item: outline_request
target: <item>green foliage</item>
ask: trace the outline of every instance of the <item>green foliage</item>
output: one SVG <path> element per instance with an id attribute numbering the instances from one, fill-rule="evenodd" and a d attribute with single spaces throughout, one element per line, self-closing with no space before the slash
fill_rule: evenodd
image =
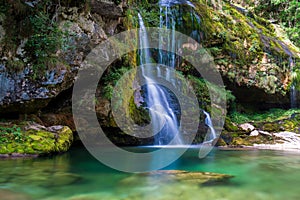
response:
<path id="1" fill-rule="evenodd" d="M 187 77 L 193 87 L 195 93 L 197 97 L 199 102 L 202 109 L 209 110 L 209 108 L 211 101 L 210 96 L 210 91 L 214 93 L 216 94 L 220 94 L 218 96 L 222 97 L 226 96 L 227 104 L 231 104 L 235 100 L 235 96 L 230 92 L 232 91 L 227 90 L 216 85 L 208 82 L 201 78 L 198 78 L 194 76 L 190 75 L 187 76 Z M 226 99 L 215 99 L 215 101 L 223 101 Z M 208 88 L 209 86 L 210 90 L 209 92 Z M 225 91 L 225 95 L 224 93 Z"/>
<path id="2" fill-rule="evenodd" d="M 148 1 L 139 2 L 135 1 L 137 2 L 132 2 L 130 5 L 130 10 L 129 8 L 126 12 L 125 26 L 128 28 L 137 27 L 139 26 L 138 12 L 142 16 L 146 27 L 159 27 L 159 17 L 160 13 L 159 8 L 156 4 L 150 4 L 146 2 Z"/>
<path id="3" fill-rule="evenodd" d="M 257 40 L 253 40 L 251 45 L 249 49 L 250 52 L 252 53 L 256 53 L 260 51 L 261 51 L 260 42 Z"/>
<path id="4" fill-rule="evenodd" d="M 300 66 L 296 66 L 292 69 L 294 70 L 291 72 L 292 83 L 291 85 L 295 86 L 295 87 L 299 92 L 300 90 Z"/>
<path id="5" fill-rule="evenodd" d="M 14 125 L 13 127 L 0 127 L 0 143 L 2 143 L 7 142 L 12 140 L 15 141 L 20 142 L 24 141 L 25 137 L 22 133 L 21 130 L 21 128 Z"/>
<path id="6" fill-rule="evenodd" d="M 82 3 L 88 0 L 77 1 L 71 0 L 59 0 L 49 1 L 51 0 L 40 1 L 33 7 L 27 5 L 21 0 L 0 0 L 0 12 L 6 16 L 3 24 L 6 33 L 4 38 L 1 43 L 3 51 L 1 56 L 5 56 L 9 58 L 7 65 L 10 71 L 18 71 L 23 67 L 25 63 L 10 59 L 17 56 L 16 53 L 17 46 L 26 38 L 25 48 L 24 46 L 27 63 L 32 65 L 35 77 L 39 74 L 43 74 L 46 69 L 55 67 L 59 59 L 56 54 L 58 49 L 62 48 L 64 33 L 59 29 L 57 21 L 57 15 L 61 6 L 76 6 L 80 2 Z"/>
<path id="7" fill-rule="evenodd" d="M 300 110 L 298 109 L 285 110 L 281 109 L 270 109 L 269 111 L 261 112 L 248 113 L 244 113 L 234 112 L 230 114 L 230 119 L 231 117 L 232 122 L 239 124 L 247 122 L 272 122 L 278 120 L 287 119 L 285 118 L 290 118 L 292 114 L 296 113 L 300 113 Z"/>
<path id="8" fill-rule="evenodd" d="M 278 20 L 280 24 L 284 27 L 288 34 L 288 35 L 293 42 L 298 46 L 300 46 L 300 42 L 299 38 L 300 34 L 300 9 L 299 11 L 300 4 L 299 0 L 261 0 L 258 6 L 257 4 L 254 9 L 256 13 L 268 19 L 273 19 Z"/>
<path id="9" fill-rule="evenodd" d="M 109 71 L 108 72 L 104 77 L 103 75 L 104 86 L 102 92 L 103 92 L 103 96 L 107 99 L 111 99 L 113 93 L 113 89 L 117 82 L 130 68 L 131 67 L 126 67 L 122 66 L 118 68 L 114 67 Z"/>
<path id="10" fill-rule="evenodd" d="M 61 48 L 63 39 L 63 33 L 58 27 L 57 23 L 51 20 L 49 15 L 41 12 L 37 14 L 29 17 L 30 22 L 32 27 L 32 34 L 29 38 L 25 45 L 26 56 L 28 57 L 33 65 L 33 68 L 36 73 L 39 70 L 43 71 L 50 67 L 49 64 L 55 64 L 56 55 L 55 54 L 58 49 Z M 48 62 L 50 58 L 51 62 Z"/>
<path id="11" fill-rule="evenodd" d="M 130 116 L 136 124 L 141 125 L 139 126 L 144 126 L 150 123 L 151 119 L 150 118 L 149 111 L 147 110 L 142 106 L 137 106 L 134 101 L 134 97 L 132 96 L 129 102 L 129 114 Z"/>

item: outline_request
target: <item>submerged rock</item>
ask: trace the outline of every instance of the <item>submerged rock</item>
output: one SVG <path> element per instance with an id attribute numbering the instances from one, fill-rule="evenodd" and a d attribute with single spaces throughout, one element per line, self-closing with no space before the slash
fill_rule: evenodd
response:
<path id="1" fill-rule="evenodd" d="M 135 175 L 134 175 L 125 179 L 121 181 L 121 184 L 139 185 L 139 184 L 143 183 L 142 179 L 147 179 L 147 184 L 152 183 L 162 184 L 168 182 L 182 182 L 186 183 L 201 184 L 199 185 L 205 184 L 222 183 L 227 181 L 234 176 L 229 175 L 221 174 L 206 172 L 192 172 L 180 170 L 159 170 L 157 171 Z"/>
<path id="2" fill-rule="evenodd" d="M 2 200 L 30 200 L 31 198 L 24 194 L 18 193 L 5 189 L 0 189 L 0 196 Z"/>

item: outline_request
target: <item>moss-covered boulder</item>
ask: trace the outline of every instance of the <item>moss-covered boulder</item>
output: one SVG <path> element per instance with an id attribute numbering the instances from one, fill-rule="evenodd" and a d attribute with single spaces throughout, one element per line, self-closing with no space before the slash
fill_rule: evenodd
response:
<path id="1" fill-rule="evenodd" d="M 5 157 L 10 157 L 8 156 L 17 157 L 39 155 L 57 153 L 65 152 L 69 149 L 73 141 L 73 133 L 69 127 L 63 126 L 54 126 L 46 128 L 46 127 L 36 124 L 31 124 L 26 122 L 22 124 L 17 125 L 5 124 L 1 124 L 0 131 L 0 154 Z"/>

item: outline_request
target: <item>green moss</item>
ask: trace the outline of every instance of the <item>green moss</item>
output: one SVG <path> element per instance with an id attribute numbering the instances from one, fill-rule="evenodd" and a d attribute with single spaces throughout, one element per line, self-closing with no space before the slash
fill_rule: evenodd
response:
<path id="1" fill-rule="evenodd" d="M 279 124 L 275 123 L 267 123 L 265 124 L 264 124 L 262 128 L 264 131 L 271 132 L 280 132 L 280 128 Z"/>
<path id="2" fill-rule="evenodd" d="M 218 143 L 217 141 L 216 146 L 227 146 L 227 143 L 221 138 L 219 138 Z"/>
<path id="3" fill-rule="evenodd" d="M 18 139 L 15 137 L 7 137 L 7 140 L 1 140 L 0 154 L 10 154 L 14 153 L 27 154 L 47 154 L 52 153 L 63 152 L 67 151 L 70 147 L 73 141 L 73 134 L 70 128 L 64 127 L 56 133 L 51 132 L 43 130 L 37 130 L 31 129 L 27 131 L 22 131 L 20 130 L 24 129 L 22 125 L 20 129 L 16 124 L 14 127 L 22 132 L 18 133 L 22 136 L 22 140 Z"/>
<path id="4" fill-rule="evenodd" d="M 134 102 L 134 98 L 132 97 L 130 100 L 129 108 L 130 116 L 137 125 L 144 126 L 150 123 L 151 120 L 150 117 L 148 110 L 144 109 L 142 106 L 138 107 L 136 105 Z"/>
<path id="5" fill-rule="evenodd" d="M 234 132 L 239 131 L 239 129 L 236 125 L 232 123 L 229 117 L 226 117 L 224 126 L 225 130 L 229 131 L 230 132 Z"/>
<path id="6" fill-rule="evenodd" d="M 70 147 L 73 141 L 73 134 L 70 128 L 66 127 L 63 127 L 58 133 L 58 137 L 55 146 L 56 146 L 55 148 L 57 152 L 63 152 L 67 151 Z"/>
<path id="7" fill-rule="evenodd" d="M 234 137 L 231 143 L 230 144 L 230 145 L 239 147 L 240 146 L 251 146 L 252 144 L 246 140 L 240 137 Z"/>
<path id="8" fill-rule="evenodd" d="M 199 102 L 201 103 L 200 106 L 203 109 L 209 111 L 211 110 L 210 106 L 211 104 L 210 95 L 214 96 L 215 97 L 219 97 L 219 99 L 214 99 L 214 101 L 218 102 L 227 100 L 227 104 L 229 104 L 235 100 L 235 98 L 230 91 L 223 88 L 221 88 L 211 83 L 204 80 L 205 79 L 194 77 L 196 76 L 188 75 L 187 77 L 193 87 L 195 93 L 197 97 Z M 221 98 L 226 97 L 226 100 Z M 212 94 L 208 93 L 211 92 Z M 219 95 L 214 95 L 217 94 Z"/>
<path id="9" fill-rule="evenodd" d="M 299 130 L 300 126 L 300 122 L 296 119 L 290 119 L 292 120 L 287 120 L 283 122 L 283 125 L 282 125 L 285 130 L 287 131 L 296 132 L 296 134 Z"/>
<path id="10" fill-rule="evenodd" d="M 11 151 L 5 146 L 0 146 L 0 154 L 9 154 Z"/>

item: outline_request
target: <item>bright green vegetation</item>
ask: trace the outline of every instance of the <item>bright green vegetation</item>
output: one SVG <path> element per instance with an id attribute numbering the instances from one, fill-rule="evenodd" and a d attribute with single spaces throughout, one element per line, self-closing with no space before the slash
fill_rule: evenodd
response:
<path id="1" fill-rule="evenodd" d="M 239 124 L 247 122 L 271 122 L 286 119 L 291 118 L 293 114 L 300 114 L 300 109 L 282 110 L 284 109 L 271 109 L 271 110 L 263 112 L 243 113 L 233 112 L 230 116 L 230 117 L 232 120 L 234 122 Z"/>
<path id="2" fill-rule="evenodd" d="M 271 20 L 273 23 L 278 24 L 284 29 L 286 33 L 280 33 L 280 39 L 289 38 L 296 46 L 300 47 L 300 39 L 299 41 L 300 33 L 300 10 L 299 12 L 300 2 L 297 0 L 261 0 L 257 5 L 257 2 L 253 0 L 247 0 L 245 1 L 237 0 L 232 1 L 244 6 L 253 13 L 265 19 L 263 20 L 269 24 Z M 292 81 L 293 81 L 291 85 L 295 85 L 296 89 L 300 90 L 299 81 L 299 57 L 298 60 L 293 68 Z M 288 47 L 295 50 L 295 47 L 290 47 Z"/>
<path id="3" fill-rule="evenodd" d="M 56 133 L 50 132 L 46 130 L 36 130 L 34 129 L 24 130 L 26 127 L 18 125 L 8 126 L 0 126 L 0 154 L 10 154 L 14 153 L 25 154 L 45 154 L 63 152 L 67 151 L 71 145 L 73 140 L 73 133 L 68 127 L 64 127 Z"/>
<path id="4" fill-rule="evenodd" d="M 300 46 L 300 40 L 299 42 L 300 32 L 300 10 L 299 12 L 300 2 L 297 0 L 264 0 L 259 3 L 257 7 L 254 8 L 255 12 L 268 19 L 274 19 L 278 20 L 280 24 L 284 27 L 289 37 L 294 41 L 296 45 Z"/>
<path id="5" fill-rule="evenodd" d="M 113 89 L 116 85 L 117 83 L 124 74 L 130 70 L 130 67 L 124 66 L 119 67 L 115 66 L 117 67 L 113 67 L 107 71 L 107 74 L 102 78 L 103 82 L 103 88 L 102 93 L 103 91 L 103 97 L 104 97 L 110 100 L 113 94 Z"/>

